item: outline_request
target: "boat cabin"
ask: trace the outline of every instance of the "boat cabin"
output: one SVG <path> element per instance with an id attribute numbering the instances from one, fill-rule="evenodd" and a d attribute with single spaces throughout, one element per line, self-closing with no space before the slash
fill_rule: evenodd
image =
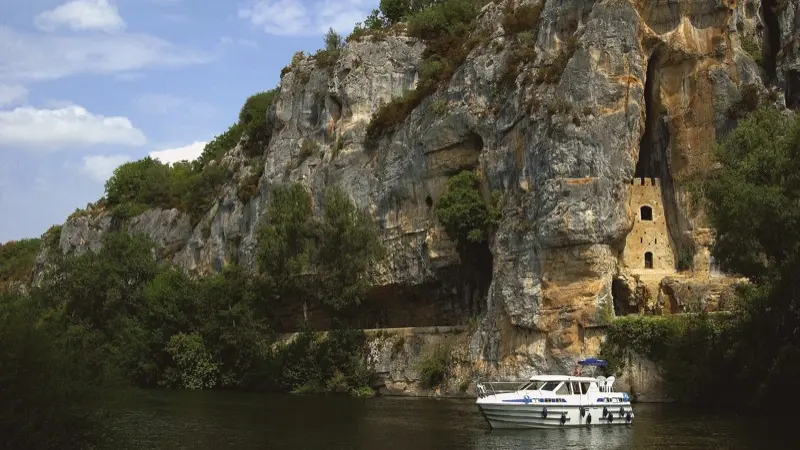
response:
<path id="1" fill-rule="evenodd" d="M 553 375 L 539 375 L 530 378 L 530 380 L 519 389 L 522 391 L 537 391 L 542 394 L 563 395 L 585 395 L 591 392 L 601 392 L 597 379 L 588 377 L 559 376 Z"/>

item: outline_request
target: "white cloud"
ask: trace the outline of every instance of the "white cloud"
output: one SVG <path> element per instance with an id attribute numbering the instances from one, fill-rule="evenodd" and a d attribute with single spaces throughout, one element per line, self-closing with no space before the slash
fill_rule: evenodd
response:
<path id="1" fill-rule="evenodd" d="M 181 49 L 169 42 L 149 35 L 128 33 L 108 35 L 101 38 L 88 36 L 63 36 L 21 33 L 0 25 L 0 79 L 19 82 L 52 80 L 78 74 L 108 74 L 120 72 L 128 72 L 155 66 L 165 67 L 204 63 L 211 60 L 210 55 Z"/>
<path id="2" fill-rule="evenodd" d="M 82 171 L 96 180 L 102 182 L 104 182 L 110 178 L 116 168 L 125 163 L 131 160 L 131 158 L 125 155 L 98 155 L 94 156 L 88 156 L 83 158 L 83 162 Z"/>
<path id="3" fill-rule="evenodd" d="M 253 0 L 245 7 L 241 7 L 238 11 L 238 17 L 246 20 L 270 34 L 288 36 L 315 35 L 324 34 L 331 26 L 341 34 L 346 34 L 354 28 L 355 23 L 363 20 L 375 6 L 375 0 L 344 0 L 337 2 L 322 0 L 314 0 L 302 2 L 297 0 Z"/>
<path id="4" fill-rule="evenodd" d="M 107 117 L 90 113 L 85 108 L 78 106 L 69 106 L 58 109 L 36 109 L 28 107 L 21 107 L 8 111 L 0 111 L 0 147 L 16 147 L 31 150 L 55 150 L 67 147 L 83 147 L 101 144 L 132 145 L 136 146 L 146 144 L 145 134 L 133 126 L 127 117 Z"/>
<path id="5" fill-rule="evenodd" d="M 149 155 L 153 158 L 161 161 L 162 163 L 169 164 L 185 160 L 191 161 L 197 159 L 201 154 L 207 142 L 195 142 L 191 144 L 183 147 L 151 152 Z"/>
<path id="6" fill-rule="evenodd" d="M 26 98 L 28 91 L 24 86 L 18 85 L 8 85 L 0 84 L 0 107 L 7 106 L 21 102 Z"/>
<path id="7" fill-rule="evenodd" d="M 100 30 L 110 33 L 120 31 L 125 28 L 125 23 L 119 14 L 117 8 L 106 0 L 72 0 L 51 10 L 44 11 L 35 18 L 35 25 L 41 30 L 50 32 L 62 27 L 83 31 L 88 30 Z"/>

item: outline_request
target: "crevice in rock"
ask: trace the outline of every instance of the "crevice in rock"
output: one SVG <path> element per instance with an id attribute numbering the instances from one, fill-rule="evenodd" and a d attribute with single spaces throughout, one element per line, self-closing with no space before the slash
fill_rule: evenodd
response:
<path id="1" fill-rule="evenodd" d="M 330 95 L 328 97 L 328 109 L 331 116 L 334 122 L 336 122 L 341 118 L 342 114 L 342 105 L 340 101 L 336 98 Z"/>
<path id="2" fill-rule="evenodd" d="M 657 47 L 649 59 L 645 82 L 645 130 L 640 142 L 640 149 L 635 174 L 635 178 L 656 178 L 660 180 L 662 200 L 669 234 L 678 270 L 689 269 L 695 250 L 695 244 L 685 233 L 691 229 L 691 223 L 679 205 L 671 162 L 671 152 L 675 152 L 679 149 L 671 149 L 672 142 L 668 126 L 668 111 L 662 102 L 661 94 L 663 65 L 668 59 L 664 53 L 664 47 Z"/>
<path id="3" fill-rule="evenodd" d="M 763 59 L 764 67 L 769 81 L 774 80 L 776 73 L 777 55 L 780 49 L 780 27 L 778 17 L 775 9 L 777 5 L 777 0 L 762 0 L 762 14 L 765 27 L 763 47 Z"/>
<path id="4" fill-rule="evenodd" d="M 474 244 L 460 251 L 461 261 L 460 269 L 462 281 L 458 287 L 459 296 L 467 307 L 469 317 L 475 317 L 483 313 L 486 305 L 485 299 L 488 295 L 493 273 L 493 255 L 490 250 L 488 240 L 478 244 Z"/>
<path id="5" fill-rule="evenodd" d="M 785 96 L 787 108 L 795 110 L 800 109 L 800 71 L 796 70 L 787 71 L 786 76 L 786 87 Z"/>

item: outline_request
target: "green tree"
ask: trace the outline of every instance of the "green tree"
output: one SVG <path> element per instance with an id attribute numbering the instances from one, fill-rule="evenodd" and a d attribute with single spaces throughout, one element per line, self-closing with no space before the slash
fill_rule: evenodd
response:
<path id="1" fill-rule="evenodd" d="M 133 383 L 141 376 L 146 376 L 151 362 L 149 356 L 154 337 L 151 329 L 144 326 L 137 318 L 146 308 L 144 289 L 157 275 L 158 269 L 154 256 L 152 243 L 144 236 L 131 236 L 125 233 L 109 233 L 103 236 L 102 249 L 96 253 L 91 251 L 79 256 L 66 256 L 55 259 L 56 268 L 42 287 L 42 294 L 54 311 L 61 311 L 68 319 L 67 335 L 73 346 L 94 356 L 92 370 L 105 382 L 128 380 Z"/>
<path id="2" fill-rule="evenodd" d="M 325 35 L 324 37 L 325 49 L 327 51 L 339 51 L 344 45 L 344 41 L 340 34 L 339 34 L 331 27 Z"/>
<path id="3" fill-rule="evenodd" d="M 800 271 L 800 118 L 797 114 L 769 109 L 759 109 L 744 120 L 714 151 L 718 166 L 697 183 L 702 204 L 716 233 L 712 254 L 722 269 L 745 276 L 754 283 L 740 290 L 742 299 L 738 326 L 726 352 L 731 366 L 727 370 L 735 370 L 743 392 L 752 392 L 757 400 L 765 401 L 777 395 L 788 401 L 786 387 L 800 376 L 800 365 L 796 363 L 800 351 L 800 280 L 797 276 Z M 729 373 L 720 373 L 717 381 L 730 378 Z M 800 394 L 792 394 L 794 399 L 800 398 Z"/>
<path id="4" fill-rule="evenodd" d="M 276 297 L 298 302 L 309 293 L 309 280 L 317 246 L 318 234 L 318 224 L 314 217 L 310 195 L 300 183 L 283 186 L 276 186 L 271 190 L 268 209 L 265 214 L 258 238 L 258 258 L 260 271 Z"/>
<path id="5" fill-rule="evenodd" d="M 225 388 L 237 388 L 253 383 L 252 369 L 268 354 L 268 347 L 273 340 L 269 323 L 269 306 L 264 294 L 265 290 L 263 281 L 254 277 L 243 268 L 236 266 L 224 267 L 222 273 L 204 279 L 199 282 L 200 299 L 196 315 L 197 329 L 205 340 L 205 344 L 214 360 L 219 366 L 219 386 Z"/>
<path id="6" fill-rule="evenodd" d="M 105 184 L 106 198 L 109 205 L 130 204 L 140 204 L 157 207 L 164 207 L 172 205 L 170 167 L 148 156 L 138 161 L 126 163 L 118 167 L 113 174 Z"/>
<path id="7" fill-rule="evenodd" d="M 321 280 L 322 292 L 326 304 L 336 311 L 352 306 L 358 306 L 365 297 L 371 284 L 369 277 L 370 269 L 384 257 L 385 253 L 375 224 L 368 213 L 359 209 L 340 187 L 328 187 L 324 194 L 324 210 L 318 261 L 318 274 Z"/>
<path id="8" fill-rule="evenodd" d="M 153 243 L 144 236 L 118 232 L 105 234 L 102 239 L 102 251 L 96 252 L 89 251 L 80 256 L 63 259 L 49 281 L 47 288 L 51 298 L 64 307 L 68 315 L 78 318 L 93 329 L 107 329 L 114 318 L 121 315 L 135 315 L 142 307 L 144 299 L 143 293 L 145 286 L 159 273 L 153 252 Z"/>

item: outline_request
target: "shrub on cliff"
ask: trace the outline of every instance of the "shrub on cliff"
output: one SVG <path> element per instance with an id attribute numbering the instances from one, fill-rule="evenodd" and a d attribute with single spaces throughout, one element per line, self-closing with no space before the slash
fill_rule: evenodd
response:
<path id="1" fill-rule="evenodd" d="M 426 40 L 427 45 L 420 71 L 420 77 L 417 88 L 401 97 L 381 106 L 374 114 L 366 132 L 365 146 L 374 149 L 381 137 L 394 131 L 396 126 L 404 121 L 413 110 L 445 83 L 451 79 L 455 70 L 462 64 L 468 54 L 481 39 L 480 36 L 469 36 L 475 28 L 477 12 L 487 2 L 483 0 L 446 0 L 442 2 L 398 2 L 396 6 L 391 8 L 387 5 L 388 17 L 399 17 L 403 20 L 407 20 L 409 35 Z M 387 18 L 387 22 L 393 23 L 392 19 Z"/>
<path id="2" fill-rule="evenodd" d="M 219 135 L 217 135 L 205 145 L 203 151 L 197 161 L 201 170 L 207 166 L 213 161 L 217 161 L 227 152 L 234 148 L 239 142 L 242 136 L 243 130 L 242 126 L 237 122 L 229 127 L 226 131 Z"/>
<path id="3" fill-rule="evenodd" d="M 263 163 L 258 159 L 263 153 L 271 135 L 271 125 L 267 121 L 267 113 L 279 91 L 275 89 L 251 95 L 240 110 L 237 123 L 208 143 L 199 158 L 194 162 L 183 161 L 172 164 L 165 164 L 149 156 L 138 161 L 126 163 L 117 168 L 112 176 L 106 183 L 106 203 L 117 218 L 126 219 L 142 213 L 150 208 L 176 208 L 190 215 L 193 227 L 208 210 L 218 194 L 221 187 L 228 178 L 228 168 L 220 164 L 221 157 L 236 146 L 242 137 L 247 136 L 241 148 L 249 163 L 259 167 Z M 248 200 L 255 191 L 253 179 L 249 177 L 239 191 L 239 197 L 243 202 Z"/>
<path id="4" fill-rule="evenodd" d="M 238 124 L 242 129 L 243 134 L 247 136 L 247 142 L 243 147 L 243 151 L 246 156 L 253 157 L 260 156 L 264 151 L 272 131 L 267 121 L 267 114 L 275 98 L 279 92 L 277 88 L 268 91 L 260 92 L 249 97 L 242 107 L 240 111 Z"/>
<path id="5" fill-rule="evenodd" d="M 480 183 L 476 175 L 469 171 L 464 171 L 449 179 L 446 184 L 446 190 L 436 203 L 436 216 L 451 238 L 462 245 L 480 243 L 486 240 L 488 236 L 488 229 L 490 222 L 489 210 L 480 191 Z"/>
<path id="6" fill-rule="evenodd" d="M 427 389 L 432 389 L 441 385 L 449 374 L 451 369 L 451 362 L 452 358 L 448 347 L 443 345 L 437 345 L 431 349 L 424 355 L 422 360 L 417 364 L 416 369 L 420 374 L 420 382 L 422 386 Z"/>
<path id="7" fill-rule="evenodd" d="M 140 160 L 123 164 L 116 169 L 105 185 L 106 197 L 109 205 L 130 204 L 142 204 L 154 207 L 169 207 L 172 202 L 170 167 L 148 156 Z"/>

